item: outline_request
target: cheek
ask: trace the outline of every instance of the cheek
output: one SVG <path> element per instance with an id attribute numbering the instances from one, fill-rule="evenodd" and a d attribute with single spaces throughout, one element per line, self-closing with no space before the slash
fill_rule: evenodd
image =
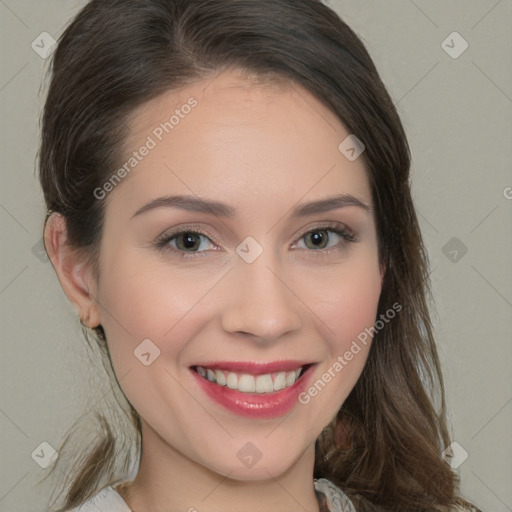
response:
<path id="1" fill-rule="evenodd" d="M 192 282 L 189 273 L 175 269 L 164 262 L 154 263 L 147 258 L 143 259 L 140 251 L 127 249 L 111 254 L 106 253 L 102 263 L 102 273 L 101 286 L 98 290 L 102 324 L 106 333 L 113 362 L 121 373 L 140 365 L 133 352 L 144 340 L 149 339 L 159 348 L 161 355 L 177 357 L 187 340 L 192 338 L 201 325 L 201 319 L 207 317 L 210 312 L 208 301 L 202 300 L 214 283 L 212 274 L 201 276 L 196 273 Z"/>
<path id="2" fill-rule="evenodd" d="M 367 358 L 371 344 L 370 328 L 374 326 L 376 318 L 381 289 L 381 277 L 378 267 L 371 258 L 366 260 L 363 256 L 357 263 L 331 273 L 330 279 L 325 281 L 322 292 L 316 295 L 316 311 L 320 320 L 318 324 L 323 336 L 325 353 L 322 365 L 318 369 L 316 378 L 311 385 L 299 398 L 300 403 L 314 406 L 320 425 L 327 425 L 335 416 L 360 377 Z"/>
<path id="3" fill-rule="evenodd" d="M 341 351 L 366 328 L 373 326 L 375 321 L 381 290 L 381 279 L 376 252 L 372 251 L 365 252 L 361 251 L 345 265 L 341 264 L 335 269 L 328 270 L 325 274 L 316 276 L 317 285 L 314 289 L 313 293 L 309 292 L 315 312 L 323 322 L 324 326 L 325 339 L 329 341 L 332 350 Z"/>
<path id="4" fill-rule="evenodd" d="M 368 327 L 373 326 L 375 321 L 381 289 L 380 276 L 372 276 L 367 274 L 358 276 L 354 275 L 349 278 L 338 288 L 337 292 L 330 295 L 326 298 L 322 308 L 325 313 L 326 321 L 332 330 L 336 344 L 341 349 L 351 340 L 355 338 Z"/>
<path id="5" fill-rule="evenodd" d="M 360 376 L 367 358 L 372 339 L 370 330 L 375 324 L 381 290 L 381 277 L 376 256 L 372 251 L 352 259 L 349 265 L 341 266 L 324 279 L 323 286 L 317 288 L 315 311 L 321 320 L 323 337 L 325 341 L 325 363 L 320 372 L 329 371 L 333 381 L 338 384 L 331 389 L 337 389 L 338 399 L 344 400 Z"/>

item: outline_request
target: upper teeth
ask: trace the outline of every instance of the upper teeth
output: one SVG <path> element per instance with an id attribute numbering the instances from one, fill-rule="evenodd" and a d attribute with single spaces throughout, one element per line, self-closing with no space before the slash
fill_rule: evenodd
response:
<path id="1" fill-rule="evenodd" d="M 221 370 L 214 370 L 207 368 L 197 366 L 197 372 L 210 381 L 229 388 L 235 390 L 248 393 L 269 393 L 283 389 L 292 386 L 298 378 L 303 367 L 301 367 L 293 371 L 285 372 L 279 372 L 272 374 L 265 374 L 256 376 L 244 373 L 240 374 Z"/>

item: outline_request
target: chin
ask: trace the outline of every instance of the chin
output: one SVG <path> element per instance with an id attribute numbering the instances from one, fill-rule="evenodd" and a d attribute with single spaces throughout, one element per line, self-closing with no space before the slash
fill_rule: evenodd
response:
<path id="1" fill-rule="evenodd" d="M 250 468 L 246 467 L 228 468 L 228 473 L 223 473 L 230 479 L 240 481 L 264 481 L 273 478 L 278 478 L 289 469 L 292 464 L 292 462 L 285 464 L 281 461 L 264 465 L 261 460 Z"/>
<path id="2" fill-rule="evenodd" d="M 217 459 L 215 463 L 211 465 L 210 461 L 203 460 L 201 464 L 205 465 L 212 470 L 233 480 L 242 481 L 256 481 L 267 480 L 270 478 L 277 478 L 289 470 L 305 453 L 297 453 L 295 457 L 291 456 L 291 451 L 287 449 L 286 445 L 281 444 L 279 447 L 266 446 L 260 450 L 256 447 L 258 443 L 254 443 L 245 442 L 236 442 L 237 446 L 233 453 L 234 457 L 225 457 L 229 452 L 229 447 L 221 454 L 222 460 Z M 270 454 L 265 457 L 265 450 Z"/>

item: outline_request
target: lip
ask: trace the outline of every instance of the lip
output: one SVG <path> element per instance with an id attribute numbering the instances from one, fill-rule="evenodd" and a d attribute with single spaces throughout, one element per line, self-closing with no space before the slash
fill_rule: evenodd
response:
<path id="1" fill-rule="evenodd" d="M 222 407 L 237 415 L 255 419 L 267 419 L 280 417 L 288 413 L 298 402 L 298 397 L 308 386 L 317 363 L 305 363 L 285 361 L 268 363 L 225 363 L 205 364 L 204 367 L 215 369 L 220 369 L 237 368 L 233 371 L 257 374 L 272 373 L 271 371 L 287 371 L 280 368 L 286 368 L 290 371 L 301 366 L 308 366 L 304 372 L 291 387 L 271 393 L 260 394 L 256 393 L 246 393 L 213 383 L 199 375 L 194 369 L 198 364 L 190 368 L 191 373 L 206 396 Z M 257 371 L 261 373 L 253 373 Z"/>

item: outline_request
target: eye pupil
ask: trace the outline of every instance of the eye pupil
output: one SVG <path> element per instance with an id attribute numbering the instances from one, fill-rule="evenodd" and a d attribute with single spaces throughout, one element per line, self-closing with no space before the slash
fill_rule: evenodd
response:
<path id="1" fill-rule="evenodd" d="M 177 245 L 179 249 L 196 249 L 199 247 L 200 241 L 199 237 L 197 234 L 191 233 L 183 233 L 179 238 L 178 236 L 178 241 Z M 179 243 L 180 240 L 183 241 L 183 245 Z M 182 247 L 178 246 L 182 245 Z"/>
<path id="2" fill-rule="evenodd" d="M 313 244 L 314 248 L 324 248 L 327 242 L 328 238 L 328 237 L 325 230 L 317 230 L 319 231 L 314 231 L 310 233 L 307 235 L 307 239 L 309 238 Z"/>

